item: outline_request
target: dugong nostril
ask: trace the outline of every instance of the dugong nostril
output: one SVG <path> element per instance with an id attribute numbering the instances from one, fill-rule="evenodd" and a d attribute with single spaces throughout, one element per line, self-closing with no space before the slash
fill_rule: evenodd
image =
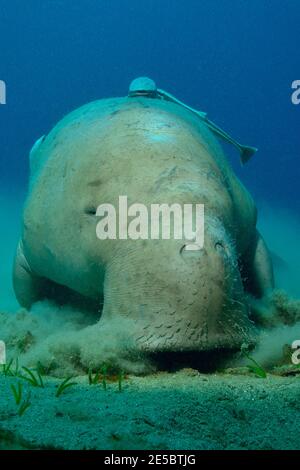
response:
<path id="1" fill-rule="evenodd" d="M 218 250 L 224 250 L 225 248 L 223 243 L 219 241 L 215 243 L 215 249 Z"/>
<path id="2" fill-rule="evenodd" d="M 190 243 L 188 241 L 186 244 L 182 245 L 179 251 L 179 255 L 185 258 L 189 258 L 193 259 L 207 255 L 207 253 L 205 249 L 189 249 L 189 247 Z"/>
<path id="3" fill-rule="evenodd" d="M 217 252 L 224 256 L 229 256 L 228 248 L 227 247 L 223 242 L 219 241 L 215 243 L 215 248 Z"/>

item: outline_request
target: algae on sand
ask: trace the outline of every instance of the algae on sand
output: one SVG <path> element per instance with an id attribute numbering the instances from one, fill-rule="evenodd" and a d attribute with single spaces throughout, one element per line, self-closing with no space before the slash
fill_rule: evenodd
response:
<path id="1" fill-rule="evenodd" d="M 197 449 L 300 449 L 300 428 L 299 377 L 277 377 L 270 375 L 264 380 L 260 380 L 255 377 L 223 374 L 203 374 L 191 369 L 185 369 L 173 374 L 162 373 L 145 377 L 129 377 L 122 393 L 118 393 L 117 384 L 109 384 L 106 391 L 99 385 L 90 387 L 85 376 L 78 379 L 78 385 L 70 388 L 67 394 L 61 396 L 59 400 L 55 399 L 56 379 L 45 379 L 45 389 L 34 387 L 32 405 L 25 415 L 19 417 L 15 412 L 14 405 L 9 388 L 9 383 L 13 378 L 0 377 L 0 415 L 2 428 L 23 440 L 28 447 L 36 448 L 130 450 L 135 449 L 164 449 L 168 450 Z"/>

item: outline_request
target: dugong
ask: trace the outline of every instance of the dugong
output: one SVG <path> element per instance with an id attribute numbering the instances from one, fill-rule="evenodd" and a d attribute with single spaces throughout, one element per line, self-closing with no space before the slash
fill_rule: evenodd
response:
<path id="1" fill-rule="evenodd" d="M 19 303 L 28 309 L 37 301 L 47 298 L 60 303 L 74 301 L 95 309 L 95 322 L 121 321 L 137 350 L 150 352 L 209 351 L 218 349 L 233 350 L 255 342 L 256 330 L 249 308 L 248 295 L 263 297 L 274 285 L 272 265 L 266 244 L 256 228 L 257 212 L 253 199 L 234 173 L 215 135 L 205 121 L 187 107 L 158 96 L 152 93 L 130 93 L 125 97 L 99 100 L 88 104 L 72 112 L 60 121 L 49 134 L 39 139 L 30 151 L 30 181 L 23 217 L 22 233 L 14 262 L 14 288 Z M 97 232 L 100 217 L 99 206 L 105 204 L 116 209 L 116 221 L 120 215 L 119 197 L 127 197 L 128 205 L 139 204 L 149 208 L 154 204 L 200 205 L 204 207 L 204 243 L 201 249 L 187 250 L 188 240 L 172 237 L 168 239 L 146 237 L 98 239 Z"/>

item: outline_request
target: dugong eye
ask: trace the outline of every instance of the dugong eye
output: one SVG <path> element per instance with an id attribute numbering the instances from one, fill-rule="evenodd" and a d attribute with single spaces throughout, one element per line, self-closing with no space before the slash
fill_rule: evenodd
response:
<path id="1" fill-rule="evenodd" d="M 89 206 L 85 208 L 84 213 L 88 215 L 95 216 L 96 214 L 96 208 L 94 207 Z"/>

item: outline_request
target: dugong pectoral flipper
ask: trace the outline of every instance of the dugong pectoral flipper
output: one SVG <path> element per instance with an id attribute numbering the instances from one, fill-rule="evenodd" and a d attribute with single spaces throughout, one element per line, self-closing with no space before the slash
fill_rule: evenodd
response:
<path id="1" fill-rule="evenodd" d="M 44 282 L 42 278 L 34 274 L 31 269 L 27 261 L 23 251 L 23 247 L 22 242 L 19 242 L 14 262 L 13 275 L 13 283 L 14 289 L 17 299 L 21 306 L 29 309 L 33 303 L 39 301 L 43 296 Z"/>
<path id="2" fill-rule="evenodd" d="M 70 289 L 42 276 L 37 275 L 31 268 L 24 253 L 22 240 L 18 245 L 14 262 L 13 273 L 13 284 L 16 297 L 21 306 L 29 310 L 32 306 L 35 303 L 46 299 L 54 302 L 59 305 L 67 304 L 77 309 L 81 309 L 87 312 L 94 312 L 99 310 L 98 304 L 98 300 L 87 298 Z"/>
<path id="3" fill-rule="evenodd" d="M 257 297 L 261 298 L 263 297 L 274 288 L 274 275 L 271 255 L 263 238 L 257 230 L 256 232 L 256 239 L 246 260 L 245 264 L 247 275 L 247 290 Z"/>

